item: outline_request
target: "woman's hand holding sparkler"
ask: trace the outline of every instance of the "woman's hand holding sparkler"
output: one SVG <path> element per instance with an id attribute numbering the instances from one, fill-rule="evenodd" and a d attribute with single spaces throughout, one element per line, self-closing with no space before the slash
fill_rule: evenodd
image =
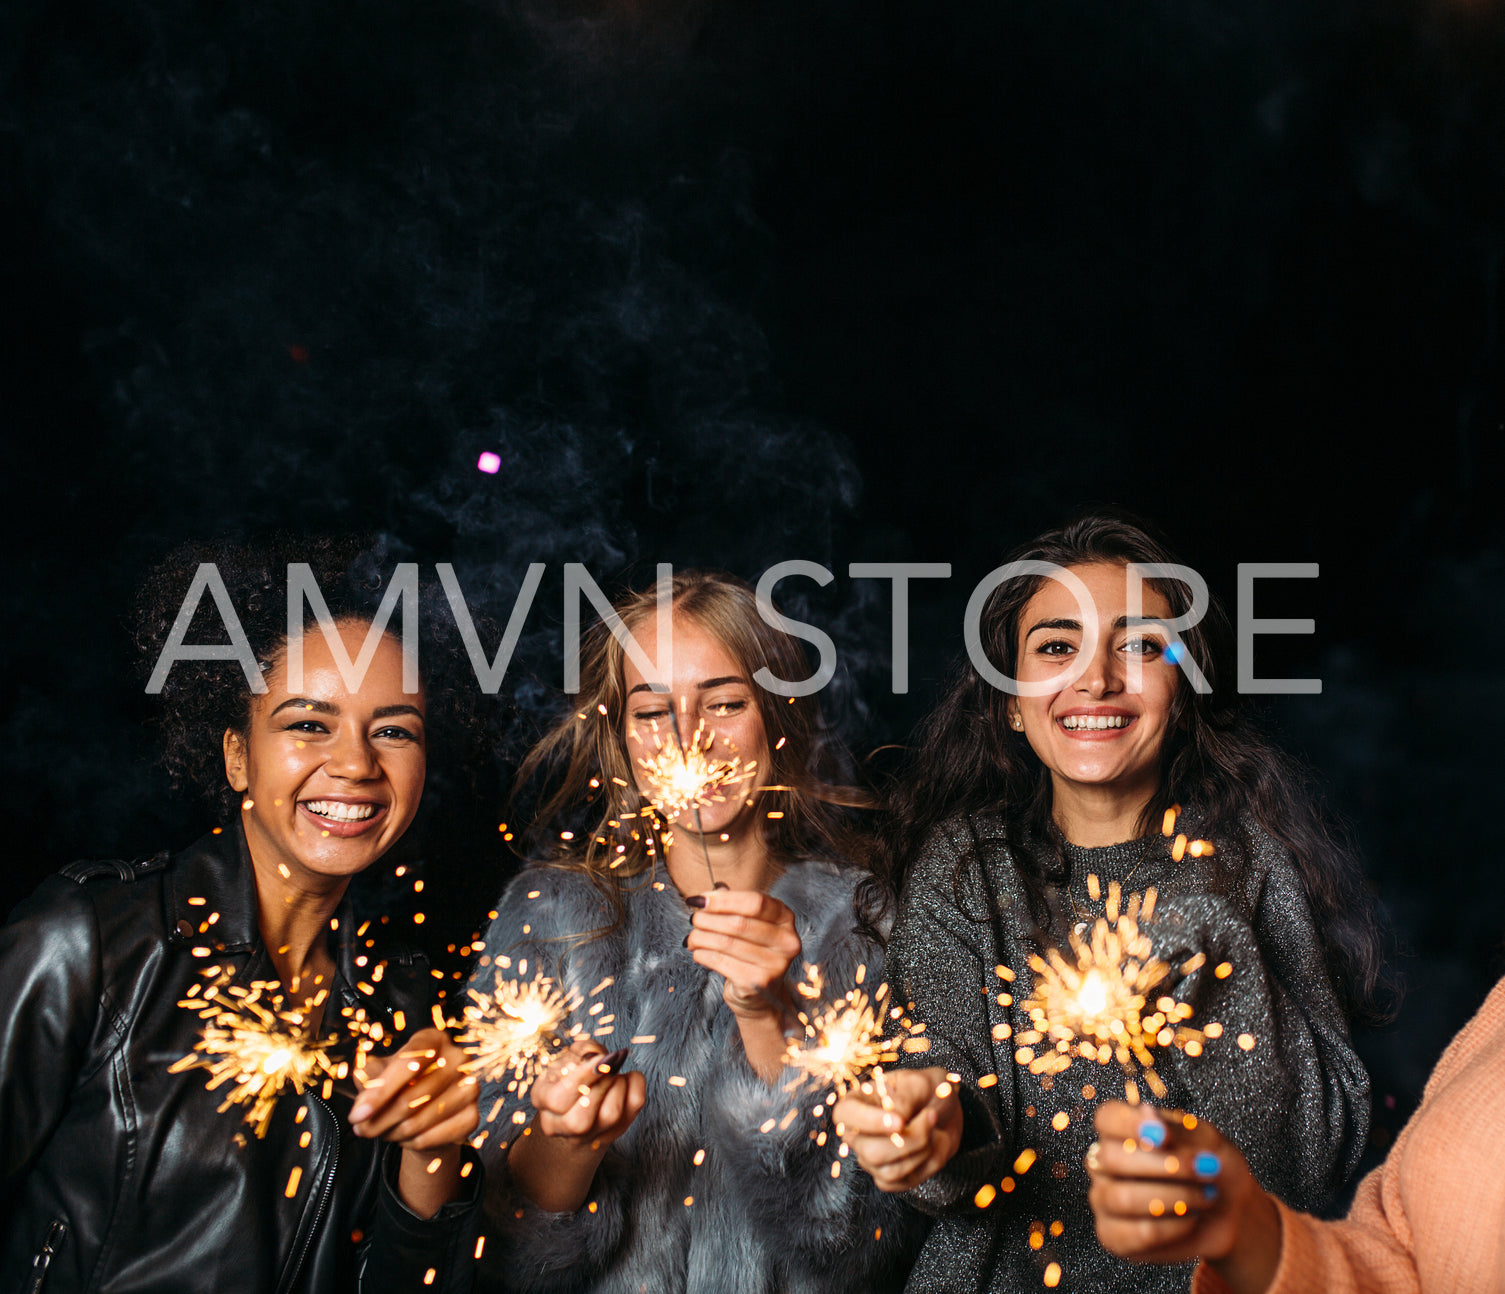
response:
<path id="1" fill-rule="evenodd" d="M 1094 1120 L 1099 1137 L 1085 1159 L 1092 1182 L 1090 1195 L 1099 1241 L 1111 1252 L 1136 1261 L 1172 1263 L 1205 1257 L 1236 1294 L 1262 1294 L 1272 1281 L 1280 1257 L 1281 1227 L 1277 1206 L 1253 1178 L 1241 1153 L 1211 1125 L 1179 1112 L 1114 1101 L 1099 1107 Z"/>
<path id="2" fill-rule="evenodd" d="M 532 1085 L 529 1093 L 537 1114 L 527 1130 L 511 1144 L 506 1166 L 515 1185 L 540 1208 L 553 1212 L 572 1212 L 584 1205 L 597 1169 L 609 1145 L 625 1133 L 645 1105 L 646 1083 L 641 1072 L 619 1073 L 627 1049 L 608 1054 L 593 1040 L 581 1040 L 561 1052 Z"/>
<path id="3" fill-rule="evenodd" d="M 874 1082 L 851 1092 L 836 1104 L 833 1111 L 839 1133 L 880 1190 L 891 1193 L 909 1190 L 930 1178 L 948 1163 L 960 1146 L 963 1121 L 959 1100 L 944 1068 L 900 1069 L 875 1075 Z"/>
<path id="4" fill-rule="evenodd" d="M 403 1151 L 397 1190 L 408 1208 L 427 1218 L 459 1194 L 462 1144 L 479 1123 L 478 1085 L 474 1077 L 462 1071 L 466 1053 L 440 1029 L 428 1028 L 411 1035 L 397 1053 L 385 1058 L 367 1058 L 362 1076 L 364 1083 L 350 1114 L 352 1129 L 360 1137 L 384 1139 L 399 1145 Z"/>
<path id="5" fill-rule="evenodd" d="M 692 929 L 685 942 L 697 963 L 724 976 L 723 1000 L 735 1016 L 750 1065 L 764 1080 L 772 1082 L 783 1072 L 786 1024 L 795 1016 L 786 977 L 789 967 L 803 951 L 792 911 L 779 900 L 763 892 L 713 889 L 707 893 L 689 896 L 685 901 L 693 908 Z"/>

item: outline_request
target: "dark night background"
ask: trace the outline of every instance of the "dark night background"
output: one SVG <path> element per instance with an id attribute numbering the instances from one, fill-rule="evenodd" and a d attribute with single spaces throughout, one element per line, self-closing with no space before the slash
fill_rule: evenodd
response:
<path id="1" fill-rule="evenodd" d="M 1505 250 L 1505 4 L 1500 0 L 1040 0 L 360 0 L 8 0 L 0 13 L 0 402 L 7 434 L 0 793 L 12 843 L 0 890 L 6 908 L 51 868 L 78 856 L 145 853 L 192 838 L 206 823 L 157 773 L 123 622 L 140 575 L 176 541 L 276 527 L 384 530 L 401 556 L 455 562 L 473 603 L 504 619 L 528 561 L 551 567 L 508 682 L 524 737 L 559 683 L 560 564 L 584 561 L 601 580 L 650 577 L 655 560 L 722 565 L 750 577 L 788 557 L 826 563 L 840 578 L 824 592 L 791 580 L 782 597 L 836 634 L 844 667 L 830 696 L 859 755 L 906 735 L 957 650 L 967 593 L 1007 548 L 1085 504 L 1115 502 L 1153 518 L 1230 603 L 1239 561 L 1319 561 L 1321 579 L 1263 585 L 1256 613 L 1315 617 L 1316 637 L 1263 643 L 1258 673 L 1323 677 L 1323 695 L 1276 700 L 1269 717 L 1353 824 L 1395 935 L 1410 997 L 1397 1025 L 1363 1036 L 1382 1125 L 1404 1117 L 1442 1046 L 1505 968 L 1505 882 L 1496 827 L 1502 675 L 1502 254 Z M 506 876 L 498 806 L 440 788 L 423 836 L 435 948 L 466 936 Z M 847 562 L 951 561 L 953 579 L 914 585 L 912 694 L 888 695 L 888 586 L 845 578 Z M 486 448 L 504 460 L 496 477 L 474 469 Z"/>

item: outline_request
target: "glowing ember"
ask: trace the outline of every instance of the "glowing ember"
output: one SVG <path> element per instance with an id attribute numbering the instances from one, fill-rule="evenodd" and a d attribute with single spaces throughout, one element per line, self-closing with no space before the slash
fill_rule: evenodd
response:
<path id="1" fill-rule="evenodd" d="M 290 1086 L 295 1093 L 344 1076 L 348 1068 L 328 1054 L 337 1037 L 313 1040 L 307 1036 L 305 1012 L 284 1009 L 280 984 L 257 980 L 246 986 L 227 984 L 223 975 L 201 994 L 188 996 L 177 1004 L 198 1014 L 206 1021 L 194 1050 L 168 1067 L 172 1074 L 199 1067 L 209 1071 L 208 1091 L 230 1084 L 218 1111 L 224 1112 L 234 1105 L 246 1106 L 244 1120 L 259 1138 L 264 1138 L 279 1096 Z"/>
<path id="2" fill-rule="evenodd" d="M 1088 936 L 1070 934 L 1070 957 L 1056 948 L 1028 959 L 1035 976 L 1033 995 L 1021 1003 L 1035 1027 L 1017 1035 L 1016 1060 L 1035 1073 L 1061 1073 L 1078 1057 L 1105 1065 L 1116 1061 L 1127 1077 L 1126 1095 L 1135 1103 L 1139 1092 L 1132 1078 L 1139 1073 L 1158 1098 L 1167 1091 L 1154 1068 L 1154 1048 L 1176 1047 L 1198 1055 L 1205 1034 L 1183 1024 L 1193 1014 L 1192 1007 L 1164 994 L 1152 1001 L 1150 996 L 1174 974 L 1188 975 L 1206 960 L 1199 953 L 1177 968 L 1154 957 L 1150 939 L 1140 930 L 1139 920 L 1153 916 L 1155 890 L 1132 896 L 1121 914 L 1121 889 L 1116 881 L 1109 886 L 1105 917 L 1097 918 Z"/>
<path id="3" fill-rule="evenodd" d="M 505 1089 L 523 1097 L 555 1053 L 583 1032 L 579 1023 L 564 1027 L 569 1014 L 579 1003 L 579 999 L 562 991 L 553 980 L 541 974 L 526 982 L 499 978 L 489 993 L 469 989 L 470 1002 L 463 1007 L 466 1030 L 456 1038 L 471 1056 L 464 1067 L 489 1082 L 511 1075 Z"/>
<path id="4" fill-rule="evenodd" d="M 479 456 L 476 464 L 479 471 L 488 474 L 495 474 L 499 472 L 501 465 L 500 456 L 491 451 L 483 451 Z"/>

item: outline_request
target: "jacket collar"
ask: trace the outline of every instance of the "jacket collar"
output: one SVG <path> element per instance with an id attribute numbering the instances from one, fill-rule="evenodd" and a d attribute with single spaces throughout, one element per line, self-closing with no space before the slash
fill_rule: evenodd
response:
<path id="1" fill-rule="evenodd" d="M 175 946 L 207 945 L 217 952 L 247 952 L 260 945 L 257 898 L 253 871 L 242 827 L 238 822 L 206 835 L 176 855 L 167 872 L 165 894 L 168 941 Z M 217 911 L 218 919 L 207 926 L 208 918 Z"/>
<path id="2" fill-rule="evenodd" d="M 254 952 L 262 948 L 254 870 L 240 822 L 207 834 L 176 855 L 167 870 L 165 895 L 168 940 L 176 947 L 207 946 L 216 954 Z M 350 983 L 355 983 L 353 916 L 348 894 L 339 903 L 330 937 L 331 951 L 340 970 Z M 219 918 L 209 924 L 214 912 Z"/>

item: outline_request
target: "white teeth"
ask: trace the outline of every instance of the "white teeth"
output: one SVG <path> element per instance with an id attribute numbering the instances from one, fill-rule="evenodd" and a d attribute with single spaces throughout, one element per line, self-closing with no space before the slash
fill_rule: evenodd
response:
<path id="1" fill-rule="evenodd" d="M 371 804 L 348 804 L 340 802 L 322 801 L 305 802 L 305 807 L 311 812 L 338 821 L 361 821 L 372 817 L 376 811 L 376 806 Z"/>
<path id="2" fill-rule="evenodd" d="M 1130 716 L 1116 715 L 1112 716 L 1104 715 L 1091 716 L 1081 715 L 1068 715 L 1061 720 L 1062 726 L 1070 730 L 1093 730 L 1114 729 L 1126 727 L 1130 721 Z"/>

